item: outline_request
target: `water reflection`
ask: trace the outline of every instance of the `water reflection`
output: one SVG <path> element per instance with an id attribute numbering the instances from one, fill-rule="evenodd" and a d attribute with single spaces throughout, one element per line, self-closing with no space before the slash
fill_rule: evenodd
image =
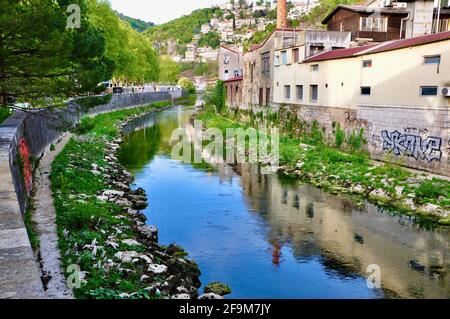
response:
<path id="1" fill-rule="evenodd" d="M 150 207 L 145 211 L 151 223 L 160 227 L 160 241 L 165 244 L 178 241 L 200 265 L 203 284 L 217 279 L 229 283 L 233 289 L 232 297 L 241 298 L 257 297 L 278 298 L 368 298 L 390 297 L 427 298 L 449 298 L 449 230 L 442 228 L 431 231 L 422 229 L 409 218 L 382 213 L 372 204 L 358 209 L 349 201 L 323 192 L 313 187 L 290 182 L 273 175 L 262 175 L 256 165 L 241 165 L 235 168 L 237 174 L 229 169 L 221 169 L 216 173 L 211 173 L 171 160 L 168 156 L 171 148 L 169 142 L 172 130 L 187 123 L 192 111 L 179 108 L 156 115 L 151 115 L 130 126 L 119 159 L 136 174 L 136 185 L 145 188 L 150 198 Z M 382 290 L 369 289 L 366 284 L 367 267 L 374 263 L 381 267 Z M 413 259 L 426 266 L 424 273 L 413 269 L 408 264 Z"/>

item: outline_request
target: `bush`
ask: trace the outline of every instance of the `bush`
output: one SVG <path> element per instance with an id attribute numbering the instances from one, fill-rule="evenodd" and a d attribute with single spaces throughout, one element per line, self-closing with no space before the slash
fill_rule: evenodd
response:
<path id="1" fill-rule="evenodd" d="M 221 113 L 224 111 L 226 104 L 226 98 L 224 82 L 220 80 L 218 80 L 215 86 L 209 87 L 205 97 L 205 100 L 207 104 L 214 106 L 215 110 L 217 113 Z"/>
<path id="2" fill-rule="evenodd" d="M 345 140 L 345 131 L 342 129 L 341 128 L 340 123 L 333 123 L 334 127 L 335 143 L 335 147 L 339 149 L 340 149 L 343 144 Z"/>
<path id="3" fill-rule="evenodd" d="M 196 92 L 196 88 L 193 82 L 187 78 L 186 77 L 182 77 L 178 82 L 178 86 L 179 85 L 186 91 L 190 94 L 194 94 Z"/>
<path id="4" fill-rule="evenodd" d="M 0 108 L 0 124 L 7 118 L 11 115 L 11 112 L 9 108 L 1 107 Z"/>
<path id="5" fill-rule="evenodd" d="M 361 128 L 358 133 L 354 130 L 353 131 L 348 137 L 347 143 L 349 146 L 352 151 L 360 150 L 363 144 L 366 144 L 366 140 L 364 138 L 364 128 Z"/>
<path id="6" fill-rule="evenodd" d="M 87 133 L 92 130 L 95 126 L 95 120 L 94 118 L 86 117 L 84 118 L 83 118 L 77 126 L 76 131 L 77 134 L 82 135 Z"/>

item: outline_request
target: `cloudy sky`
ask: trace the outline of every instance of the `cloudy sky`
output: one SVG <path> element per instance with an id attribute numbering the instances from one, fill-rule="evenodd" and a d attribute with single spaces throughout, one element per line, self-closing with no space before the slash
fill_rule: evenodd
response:
<path id="1" fill-rule="evenodd" d="M 227 0 L 110 0 L 113 8 L 117 11 L 134 18 L 138 18 L 145 21 L 149 21 L 160 24 L 189 13 L 195 9 L 209 7 L 214 4 L 225 3 Z"/>

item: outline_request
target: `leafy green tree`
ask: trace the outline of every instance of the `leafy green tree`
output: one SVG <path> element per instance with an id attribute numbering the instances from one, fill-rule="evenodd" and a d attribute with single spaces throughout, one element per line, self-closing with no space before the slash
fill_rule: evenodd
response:
<path id="1" fill-rule="evenodd" d="M 165 55 L 165 56 L 160 57 L 160 71 L 159 82 L 169 84 L 173 84 L 177 83 L 180 75 L 180 69 L 179 65 L 175 62 L 173 60 L 170 56 Z"/>
<path id="2" fill-rule="evenodd" d="M 116 82 L 131 83 L 140 83 L 156 81 L 159 76 L 159 62 L 156 54 L 148 38 L 142 34 L 137 32 L 126 22 L 122 21 L 116 13 L 112 9 L 108 1 L 104 0 L 88 0 L 89 6 L 89 18 L 96 27 L 102 30 L 106 40 L 106 55 L 108 59 L 114 62 L 114 67 L 113 78 Z"/>
<path id="3" fill-rule="evenodd" d="M 191 80 L 186 77 L 182 77 L 178 82 L 178 86 L 179 85 L 186 91 L 191 94 L 195 93 L 196 91 L 195 85 L 194 84 Z"/>
<path id="4" fill-rule="evenodd" d="M 220 45 L 220 37 L 218 33 L 216 32 L 209 32 L 206 34 L 202 35 L 200 39 L 198 40 L 198 44 L 200 47 L 204 46 L 208 46 L 214 49 L 217 49 Z"/>
<path id="5" fill-rule="evenodd" d="M 80 17 L 81 28 L 66 29 L 69 14 L 66 11 L 69 4 L 78 4 L 82 12 L 86 11 L 86 3 L 82 0 L 60 0 L 56 1 L 40 0 L 14 1 L 0 0 L 0 62 L 0 88 L 1 100 L 5 104 L 7 95 L 14 95 L 25 101 L 32 101 L 42 97 L 71 95 L 93 90 L 99 82 L 109 78 L 112 68 L 112 62 L 104 55 L 105 47 L 105 40 L 100 30 L 94 27 L 83 13 Z"/>
<path id="6" fill-rule="evenodd" d="M 218 8 L 215 7 L 211 8 L 207 8 L 196 10 L 189 14 L 160 25 L 152 27 L 144 32 L 149 38 L 152 43 L 162 43 L 166 42 L 170 39 L 177 39 L 179 44 L 186 44 L 191 42 L 194 35 L 199 33 L 202 25 L 209 22 L 214 16 Z"/>

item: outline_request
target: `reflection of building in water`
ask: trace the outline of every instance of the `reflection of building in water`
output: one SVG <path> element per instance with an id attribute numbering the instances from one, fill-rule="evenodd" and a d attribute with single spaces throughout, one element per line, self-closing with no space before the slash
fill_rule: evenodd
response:
<path id="1" fill-rule="evenodd" d="M 352 205 L 338 197 L 327 194 L 315 188 L 306 185 L 284 186 L 276 176 L 260 175 L 257 166 L 243 165 L 236 169 L 242 177 L 241 181 L 246 200 L 253 211 L 260 213 L 268 225 L 267 241 L 272 246 L 273 264 L 280 263 L 281 247 L 288 244 L 292 247 L 294 256 L 300 261 L 315 259 L 320 261 L 330 275 L 345 277 L 359 275 L 368 276 L 367 267 L 372 264 L 381 266 L 381 279 L 383 287 L 405 297 L 448 298 L 450 289 L 448 280 L 450 259 L 448 247 L 449 231 L 444 229 L 433 232 L 420 230 L 408 217 L 392 216 L 380 213 L 375 206 L 369 205 L 362 211 L 355 209 Z M 410 260 L 417 260 L 427 267 L 424 273 L 409 268 Z M 430 266 L 439 269 L 440 275 L 429 273 Z"/>

